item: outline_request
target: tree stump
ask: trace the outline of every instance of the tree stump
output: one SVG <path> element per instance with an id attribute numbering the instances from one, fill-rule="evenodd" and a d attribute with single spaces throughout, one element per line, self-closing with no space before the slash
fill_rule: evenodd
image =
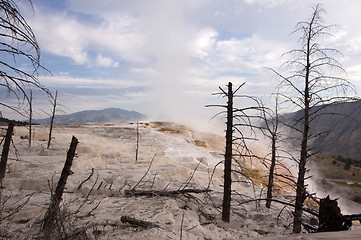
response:
<path id="1" fill-rule="evenodd" d="M 319 226 L 317 232 L 323 232 L 336 231 L 349 230 L 352 224 L 352 222 L 344 217 L 341 212 L 340 208 L 338 206 L 337 200 L 331 200 L 329 196 L 325 198 L 320 200 L 319 219 Z"/>
<path id="2" fill-rule="evenodd" d="M 78 143 L 78 139 L 74 136 L 73 135 L 70 147 L 67 153 L 67 157 L 57 186 L 54 193 L 53 193 L 51 197 L 51 201 L 46 214 L 43 221 L 43 231 L 46 235 L 51 233 L 54 229 L 60 213 L 59 205 L 62 199 L 62 197 L 68 177 L 72 172 L 70 171 L 72 165 L 73 159 L 75 156 L 76 148 Z"/>
<path id="3" fill-rule="evenodd" d="M 5 176 L 7 163 L 10 147 L 13 131 L 14 127 L 14 123 L 10 122 L 8 126 L 7 132 L 6 134 L 2 152 L 1 156 L 0 167 L 0 185 L 1 189 L 3 187 L 2 182 Z"/>

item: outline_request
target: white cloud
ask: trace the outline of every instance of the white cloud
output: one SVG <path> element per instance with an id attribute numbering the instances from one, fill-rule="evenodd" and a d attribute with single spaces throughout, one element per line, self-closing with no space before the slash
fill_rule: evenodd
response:
<path id="1" fill-rule="evenodd" d="M 124 60 L 132 62 L 145 62 L 147 58 L 143 52 L 145 46 L 145 42 L 144 35 L 140 30 L 137 25 L 137 20 L 131 17 L 127 16 L 120 16 L 116 17 L 111 17 L 103 18 L 102 23 L 98 26 L 93 26 L 92 34 L 90 36 L 92 39 L 91 45 L 94 50 L 98 49 L 115 55 Z"/>
<path id="2" fill-rule="evenodd" d="M 289 0 L 244 0 L 247 4 L 254 5 L 260 5 L 270 7 L 272 7 L 283 4 L 285 2 Z"/>
<path id="3" fill-rule="evenodd" d="M 92 0 L 67 0 L 65 12 L 58 12 L 54 9 L 49 10 L 39 9 L 29 22 L 38 38 L 42 51 L 72 59 L 75 63 L 95 67 L 119 68 L 108 70 L 106 79 L 73 78 L 82 74 L 71 69 L 59 69 L 64 72 L 69 72 L 68 76 L 57 76 L 45 79 L 44 85 L 86 86 L 92 88 L 99 86 L 112 87 L 150 85 L 160 88 L 165 85 L 169 91 L 158 91 L 157 95 L 167 93 L 159 102 L 181 102 L 185 96 L 178 92 L 182 92 L 205 96 L 217 90 L 218 86 L 227 84 L 229 80 L 238 83 L 247 81 L 244 91 L 254 91 L 256 95 L 273 91 L 272 75 L 265 71 L 264 67 L 278 67 L 283 61 L 280 57 L 285 52 L 297 46 L 297 35 L 288 36 L 297 22 L 308 19 L 312 11 L 311 7 L 315 0 L 246 0 L 242 1 L 230 0 L 196 0 L 188 1 L 154 0 L 150 1 L 138 0 L 127 1 L 107 0 L 102 1 Z M 354 58 L 361 50 L 361 36 L 357 20 L 361 11 L 359 0 L 349 0 L 340 14 L 340 0 L 320 0 L 327 12 L 325 19 L 326 24 L 339 24 L 345 29 L 336 33 L 336 39 L 328 39 L 327 46 L 334 47 L 345 54 L 344 61 L 351 79 L 360 79 L 359 59 Z M 117 76 L 125 76 L 129 79 L 117 79 Z M 129 97 L 135 97 L 133 92 Z M 38 3 L 34 2 L 36 9 Z"/>
<path id="4" fill-rule="evenodd" d="M 56 55 L 61 56 L 72 58 L 77 64 L 86 64 L 88 61 L 88 55 L 85 49 L 86 49 L 87 45 L 86 41 L 83 41 L 83 37 L 86 33 L 86 29 L 82 28 L 76 20 L 71 18 L 65 14 L 49 15 L 45 15 L 37 14 L 38 17 L 33 19 L 32 25 L 38 39 L 40 43 L 41 48 L 46 51 Z"/>
<path id="5" fill-rule="evenodd" d="M 218 35 L 217 31 L 213 28 L 211 27 L 207 27 L 202 29 L 196 34 L 196 35 L 195 39 L 191 45 L 191 52 L 194 57 L 203 58 L 204 58 L 210 55 L 212 50 L 214 49 L 215 45 Z"/>
<path id="6" fill-rule="evenodd" d="M 151 77 L 155 78 L 153 77 L 157 74 L 156 73 L 155 69 L 148 67 L 142 68 L 134 67 L 130 69 L 130 71 L 137 74 L 141 74 L 147 77 Z"/>
<path id="7" fill-rule="evenodd" d="M 355 65 L 347 68 L 346 70 L 350 79 L 354 81 L 356 81 L 360 83 L 361 81 L 361 64 L 357 64 L 359 65 Z"/>
<path id="8" fill-rule="evenodd" d="M 74 77 L 67 75 L 55 75 L 53 76 L 39 76 L 39 81 L 44 85 L 51 88 L 54 87 L 59 86 L 78 87 L 76 86 L 87 87 L 100 87 L 104 88 L 111 87 L 121 87 L 144 86 L 148 86 L 150 82 L 144 81 L 140 81 L 142 82 L 126 79 L 100 79 L 88 78 Z"/>
<path id="9" fill-rule="evenodd" d="M 212 56 L 212 60 L 211 64 L 214 66 L 222 66 L 230 70 L 232 69 L 242 71 L 246 74 L 249 73 L 254 73 L 262 71 L 266 67 L 275 67 L 279 65 L 279 59 L 282 53 L 283 53 L 287 50 L 286 46 L 281 43 L 273 42 L 269 40 L 263 39 L 257 36 L 253 36 L 241 39 L 230 38 L 232 39 L 218 41 L 216 44 L 215 54 Z"/>
<path id="10" fill-rule="evenodd" d="M 89 22 L 85 23 L 81 21 L 75 16 L 68 13 L 57 13 L 38 10 L 36 15 L 30 19 L 34 30 L 40 44 L 42 50 L 60 56 L 71 58 L 77 64 L 85 64 L 90 66 L 94 65 L 105 67 L 117 67 L 117 61 L 113 58 L 117 58 L 133 62 L 141 62 L 145 60 L 142 53 L 143 45 L 142 35 L 133 29 L 135 20 L 128 16 L 113 18 L 105 18 L 97 19 L 99 22 Z M 91 52 L 96 52 L 95 56 L 92 56 Z"/>
<path id="11" fill-rule="evenodd" d="M 361 33 L 358 33 L 358 34 L 348 39 L 345 39 L 345 45 L 344 45 L 346 52 L 352 53 L 355 54 L 360 54 L 361 52 Z"/>
<path id="12" fill-rule="evenodd" d="M 119 62 L 115 62 L 112 58 L 103 56 L 102 54 L 98 54 L 97 58 L 96 59 L 96 65 L 104 67 L 113 68 L 115 68 L 119 66 Z"/>

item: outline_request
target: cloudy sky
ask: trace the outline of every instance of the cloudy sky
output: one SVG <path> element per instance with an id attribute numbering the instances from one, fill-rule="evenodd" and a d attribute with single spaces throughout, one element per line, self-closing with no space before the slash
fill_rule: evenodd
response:
<path id="1" fill-rule="evenodd" d="M 347 78 L 361 90 L 361 28 L 359 22 L 361 14 L 361 1 L 355 0 L 201 0 L 33 0 L 34 12 L 27 6 L 20 8 L 36 35 L 41 49 L 41 62 L 52 74 L 40 74 L 39 81 L 52 91 L 59 90 L 59 101 L 65 106 L 64 110 L 69 113 L 82 110 L 116 107 L 139 111 L 155 118 L 186 119 L 191 113 L 200 117 L 209 116 L 209 110 L 203 106 L 213 101 L 212 93 L 217 91 L 218 86 L 225 86 L 230 80 L 236 85 L 246 81 L 241 93 L 262 96 L 274 92 L 277 81 L 266 68 L 277 68 L 282 64 L 281 54 L 298 46 L 298 35 L 290 35 L 298 21 L 308 20 L 312 12 L 312 5 L 320 2 L 327 13 L 323 15 L 326 24 L 337 24 L 341 27 L 333 32 L 334 38 L 327 38 L 327 46 L 337 48 L 345 55 L 339 59 L 348 73 Z M 43 97 L 39 96 L 34 100 L 40 109 L 51 109 Z"/>

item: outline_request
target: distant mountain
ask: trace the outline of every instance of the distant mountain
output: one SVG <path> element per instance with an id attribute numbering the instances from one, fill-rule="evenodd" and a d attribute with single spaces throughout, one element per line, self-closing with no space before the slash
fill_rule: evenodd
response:
<path id="1" fill-rule="evenodd" d="M 361 161 L 361 101 L 355 101 L 355 102 L 332 104 L 319 111 L 319 117 L 312 121 L 310 128 L 311 134 L 323 133 L 310 142 L 315 151 L 323 153 L 332 156 L 339 156 L 350 157 L 356 160 L 357 159 Z M 303 116 L 303 111 L 299 111 L 284 116 L 289 124 L 295 122 Z M 319 107 L 314 110 L 317 111 Z"/>
<path id="2" fill-rule="evenodd" d="M 59 115 L 55 116 L 54 122 L 63 124 L 80 123 L 91 123 L 114 122 L 119 122 L 140 120 L 144 120 L 146 117 L 145 115 L 135 111 L 129 111 L 117 108 L 109 108 L 101 110 L 90 110 L 82 111 L 74 113 L 67 115 Z M 34 123 L 43 124 L 50 124 L 50 118 L 46 118 L 44 119 L 39 119 L 33 120 Z"/>

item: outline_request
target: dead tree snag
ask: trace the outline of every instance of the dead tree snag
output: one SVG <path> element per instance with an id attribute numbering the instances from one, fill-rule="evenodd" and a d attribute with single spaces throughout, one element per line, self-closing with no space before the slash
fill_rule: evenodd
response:
<path id="1" fill-rule="evenodd" d="M 45 234 L 46 235 L 50 234 L 54 228 L 56 224 L 60 209 L 59 210 L 59 205 L 62 199 L 62 196 L 64 191 L 68 176 L 71 174 L 71 168 L 76 149 L 78 143 L 78 139 L 74 136 L 73 135 L 70 147 L 67 153 L 67 156 L 65 164 L 63 169 L 57 186 L 54 194 L 52 194 L 50 205 L 44 218 L 42 229 Z"/>
<path id="2" fill-rule="evenodd" d="M 49 149 L 51 144 L 52 137 L 52 133 L 54 121 L 56 111 L 57 101 L 57 95 L 58 91 L 56 89 L 56 91 L 53 104 L 53 108 L 51 118 L 49 133 L 49 136 L 47 145 L 47 149 Z"/>
<path id="3" fill-rule="evenodd" d="M 29 136 L 28 143 L 29 147 L 31 147 L 32 135 L 32 119 L 33 111 L 32 100 L 33 102 L 32 95 L 32 91 L 30 91 L 30 97 L 28 101 L 29 105 Z"/>
<path id="4" fill-rule="evenodd" d="M 353 85 L 346 79 L 341 76 L 345 74 L 345 70 L 335 56 L 340 56 L 340 52 L 332 48 L 322 46 L 322 37 L 330 36 L 334 25 L 325 25 L 322 16 L 324 12 L 320 4 L 313 6 L 313 12 L 309 20 L 300 22 L 296 26 L 294 33 L 300 34 L 299 42 L 300 46 L 283 55 L 290 57 L 281 66 L 287 69 L 287 72 L 278 71 L 271 69 L 275 75 L 281 80 L 278 90 L 284 106 L 290 109 L 295 109 L 300 110 L 301 116 L 297 117 L 290 123 L 286 124 L 297 137 L 297 143 L 299 157 L 295 158 L 298 170 L 296 188 L 296 194 L 293 225 L 293 233 L 297 234 L 302 231 L 302 208 L 307 197 L 307 185 L 305 181 L 309 178 L 307 164 L 313 153 L 310 147 L 310 141 L 324 132 L 314 132 L 312 124 L 317 118 L 323 115 L 322 111 L 329 105 L 343 102 L 354 101 L 356 97 L 349 97 L 350 94 L 354 95 L 355 89 Z"/>
<path id="5" fill-rule="evenodd" d="M 2 183 L 5 176 L 7 163 L 10 147 L 13 131 L 14 127 L 14 123 L 10 122 L 8 126 L 7 132 L 6 134 L 2 152 L 0 166 L 0 186 L 2 189 L 3 185 Z"/>
<path id="6" fill-rule="evenodd" d="M 219 87 L 221 92 L 212 95 L 218 95 L 222 97 L 227 97 L 228 100 L 227 105 L 206 105 L 206 107 L 221 107 L 227 109 L 220 112 L 213 117 L 224 114 L 227 119 L 226 128 L 226 143 L 224 167 L 224 186 L 222 210 L 222 220 L 229 223 L 230 219 L 231 192 L 232 178 L 231 180 L 232 168 L 232 158 L 245 159 L 254 156 L 251 151 L 247 146 L 247 140 L 257 140 L 251 135 L 254 135 L 254 131 L 252 121 L 254 119 L 260 119 L 254 115 L 262 108 L 256 98 L 245 95 L 237 95 L 238 90 L 246 83 L 242 83 L 236 90 L 232 90 L 232 84 L 230 81 L 227 86 L 228 90 L 227 91 Z M 250 106 L 242 108 L 237 108 L 233 106 L 234 98 L 251 100 L 251 101 L 256 103 L 256 106 Z"/>
<path id="7" fill-rule="evenodd" d="M 225 223 L 230 221 L 230 215 L 231 193 L 231 181 L 232 183 L 231 176 L 232 154 L 232 150 L 233 128 L 233 97 L 232 84 L 233 83 L 229 82 L 228 87 L 228 92 L 227 97 L 228 95 L 227 112 L 227 117 L 226 140 L 225 160 L 224 173 L 224 188 L 222 208 L 222 219 Z"/>

